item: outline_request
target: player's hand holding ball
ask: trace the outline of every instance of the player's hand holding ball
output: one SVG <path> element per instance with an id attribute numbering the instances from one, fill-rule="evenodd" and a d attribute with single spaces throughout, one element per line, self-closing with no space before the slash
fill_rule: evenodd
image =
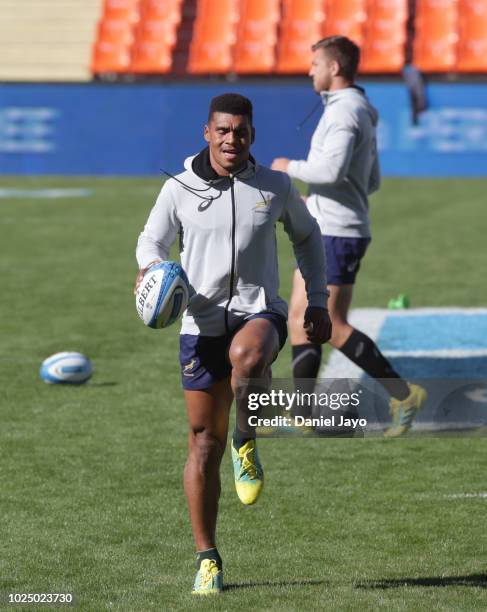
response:
<path id="1" fill-rule="evenodd" d="M 189 299 L 189 283 L 186 275 L 179 262 L 156 260 L 138 272 L 136 279 L 134 292 L 136 297 L 136 307 L 138 315 L 146 326 L 156 329 L 167 327 L 179 319 L 187 307 Z"/>
<path id="2" fill-rule="evenodd" d="M 149 263 L 146 267 L 139 270 L 136 277 L 134 289 L 133 291 L 134 295 L 136 295 L 140 285 L 147 271 L 153 266 L 164 261 L 161 259 L 156 259 Z"/>

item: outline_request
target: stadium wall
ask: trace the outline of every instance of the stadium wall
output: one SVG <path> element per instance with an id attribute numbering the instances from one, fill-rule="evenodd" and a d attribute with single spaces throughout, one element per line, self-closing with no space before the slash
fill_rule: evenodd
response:
<path id="1" fill-rule="evenodd" d="M 296 128 L 317 102 L 307 80 L 285 82 L 193 83 L 136 84 L 0 84 L 0 175 L 158 175 L 164 170 L 175 173 L 181 170 L 184 158 L 204 147 L 202 132 L 210 97 L 225 91 L 237 91 L 250 97 L 254 103 L 257 138 L 252 152 L 261 163 L 268 164 L 276 156 L 301 158 L 305 156 L 311 135 L 319 117 L 319 107 L 301 129 Z M 363 82 L 369 97 L 380 113 L 379 142 L 383 174 L 391 176 L 485 176 L 487 172 L 487 84 L 455 84 L 435 83 L 428 86 L 429 110 L 421 115 L 418 125 L 412 125 L 409 96 L 405 86 L 399 83 Z"/>

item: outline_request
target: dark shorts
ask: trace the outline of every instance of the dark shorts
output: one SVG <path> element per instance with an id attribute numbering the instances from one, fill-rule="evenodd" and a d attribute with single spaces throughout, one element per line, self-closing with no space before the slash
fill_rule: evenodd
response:
<path id="1" fill-rule="evenodd" d="M 356 276 L 360 267 L 361 260 L 364 255 L 372 238 L 357 238 L 341 237 L 324 235 L 322 237 L 327 259 L 327 281 L 329 285 L 339 285 L 354 284 Z"/>
<path id="2" fill-rule="evenodd" d="M 248 317 L 243 323 L 230 333 L 222 336 L 205 336 L 184 334 L 180 335 L 180 357 L 182 385 L 185 390 L 202 390 L 208 388 L 213 384 L 230 376 L 232 368 L 228 357 L 229 347 L 234 336 L 247 321 L 257 318 L 269 319 L 275 326 L 279 336 L 279 351 L 283 347 L 287 338 L 287 321 L 282 315 L 271 312 L 263 312 Z"/>

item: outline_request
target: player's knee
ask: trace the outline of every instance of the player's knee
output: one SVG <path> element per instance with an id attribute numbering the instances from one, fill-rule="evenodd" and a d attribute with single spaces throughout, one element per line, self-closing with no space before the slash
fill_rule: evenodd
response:
<path id="1" fill-rule="evenodd" d="M 198 431 L 193 431 L 190 446 L 190 454 L 192 458 L 197 464 L 200 470 L 204 472 L 210 467 L 214 466 L 219 464 L 224 452 L 224 446 L 220 440 L 214 435 L 209 432 L 205 429 Z"/>
<path id="2" fill-rule="evenodd" d="M 239 377 L 246 378 L 253 378 L 263 376 L 268 366 L 266 355 L 264 350 L 259 347 L 248 347 L 240 345 L 232 346 L 229 357 L 233 368 L 238 374 Z"/>

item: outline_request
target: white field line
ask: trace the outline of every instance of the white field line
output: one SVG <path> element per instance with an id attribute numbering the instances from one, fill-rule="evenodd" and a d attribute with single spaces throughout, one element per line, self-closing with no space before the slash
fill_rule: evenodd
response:
<path id="1" fill-rule="evenodd" d="M 402 357 L 425 358 L 433 357 L 436 358 L 457 358 L 480 357 L 487 357 L 487 349 L 438 349 L 436 350 L 409 350 L 411 351 L 394 350 L 384 351 L 384 355 L 388 357 Z"/>
<path id="2" fill-rule="evenodd" d="M 467 493 L 447 494 L 442 497 L 452 499 L 487 499 L 487 492 L 481 492 L 477 493 Z"/>
<path id="3" fill-rule="evenodd" d="M 0 198 L 4 199 L 11 198 L 53 199 L 70 198 L 78 198 L 89 197 L 93 194 L 91 190 L 82 188 L 59 188 L 37 189 L 27 189 L 3 188 L 0 191 Z"/>
<path id="4" fill-rule="evenodd" d="M 359 319 L 366 319 L 367 323 L 372 318 L 384 318 L 384 314 L 388 317 L 406 317 L 417 316 L 434 315 L 438 316 L 455 314 L 465 316 L 482 314 L 487 316 L 487 308 L 483 307 L 428 307 L 426 308 L 418 308 L 395 310 L 391 310 L 379 308 L 364 308 L 353 310 L 351 313 L 352 316 L 356 315 Z"/>

